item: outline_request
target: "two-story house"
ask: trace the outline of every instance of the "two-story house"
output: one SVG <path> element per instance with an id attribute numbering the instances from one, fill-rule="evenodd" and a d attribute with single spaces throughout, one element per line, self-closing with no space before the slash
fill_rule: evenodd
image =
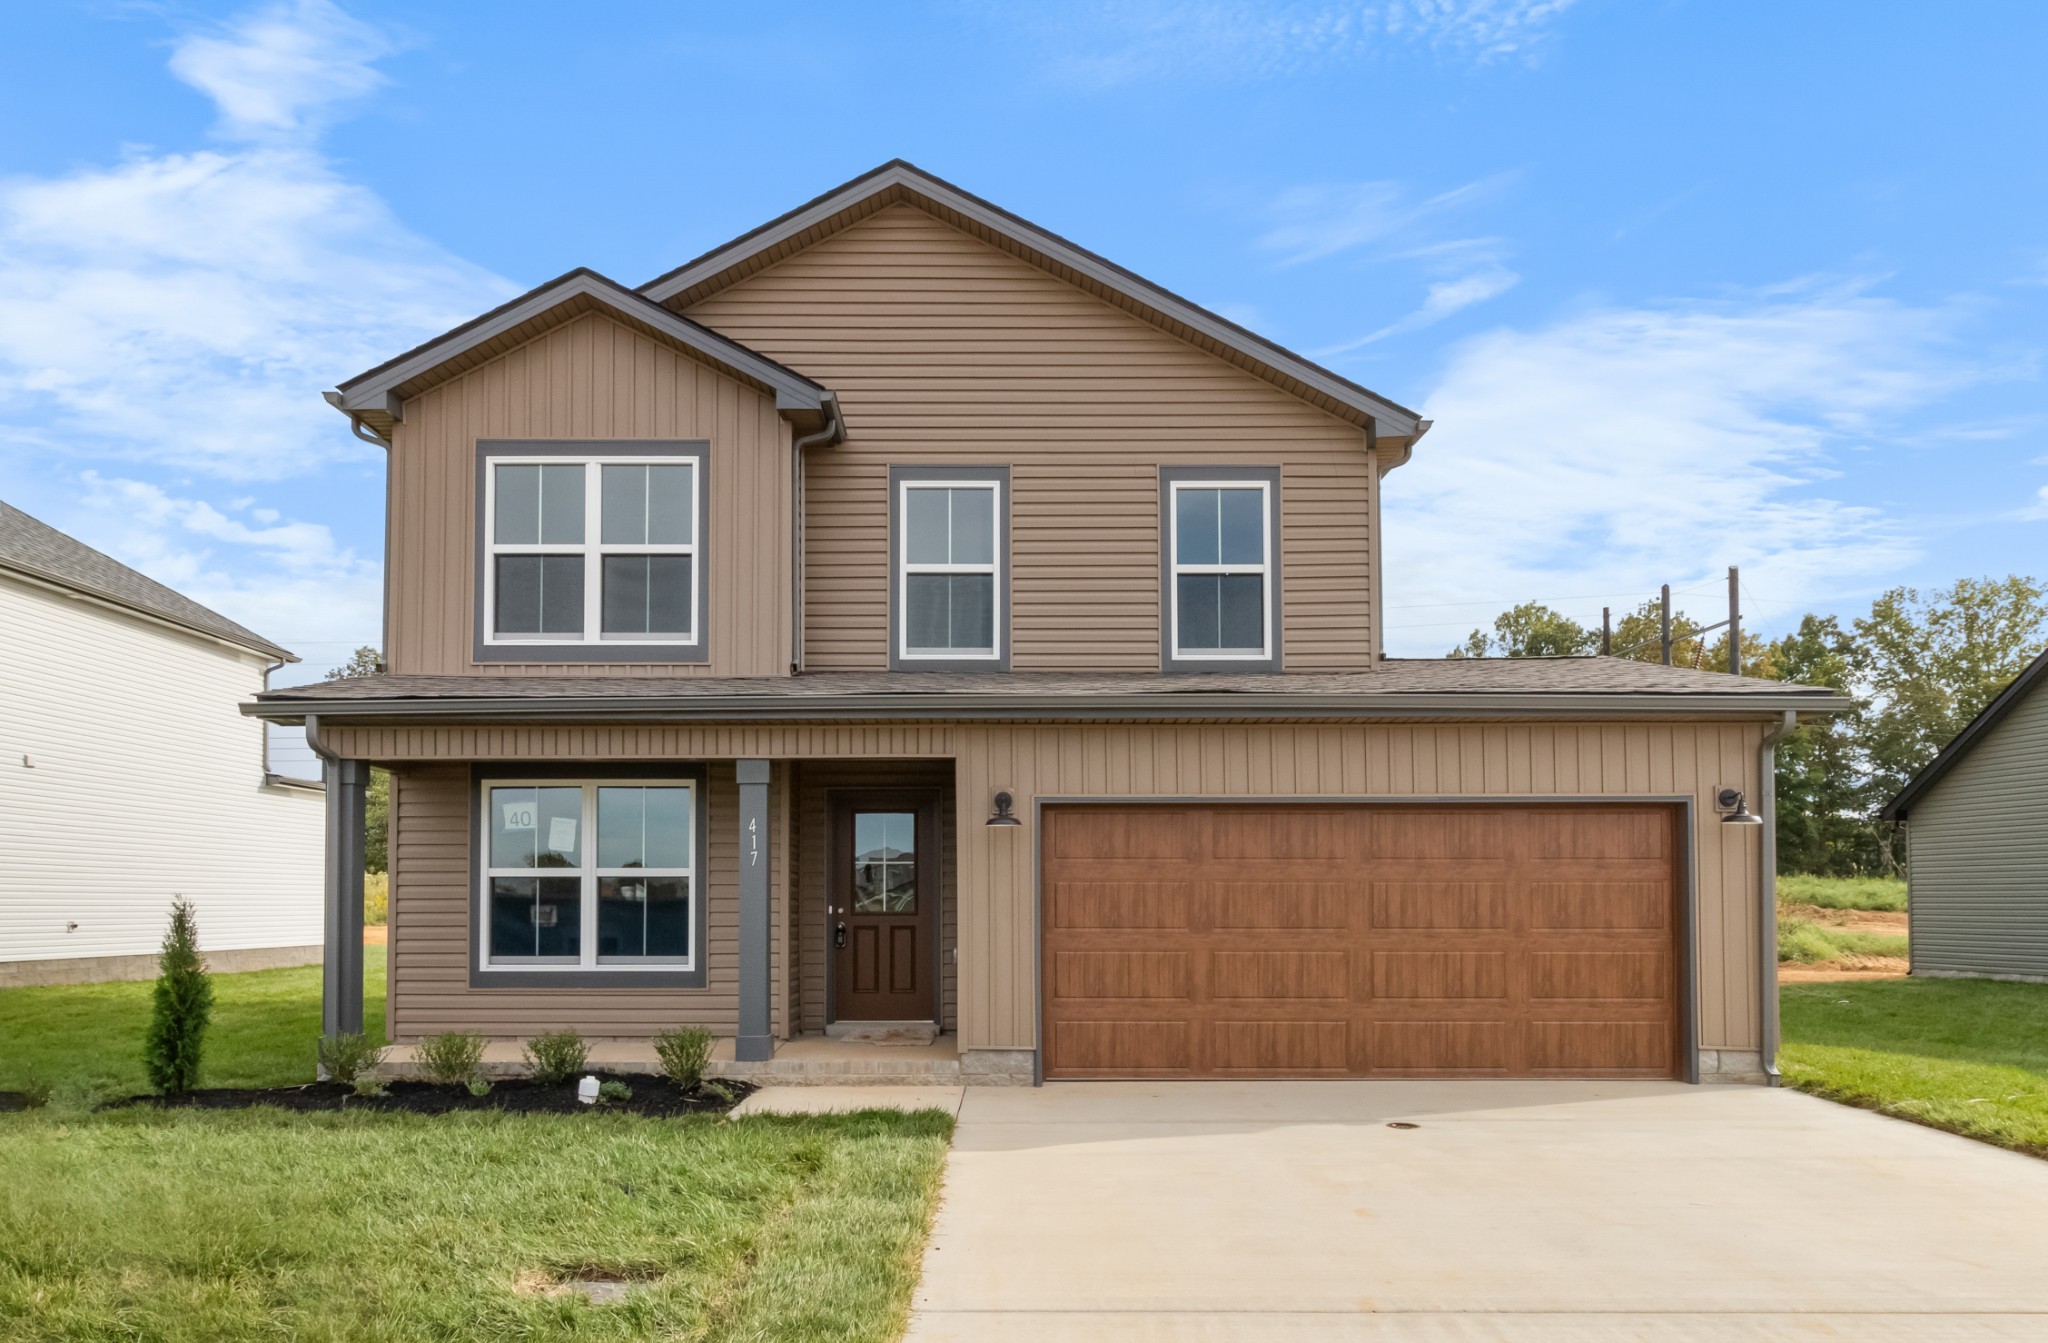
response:
<path id="1" fill-rule="evenodd" d="M 250 712 L 297 723 L 331 763 L 330 1031 L 361 1012 L 349 921 L 365 769 L 392 771 L 389 1029 L 400 1042 L 455 1028 L 504 1039 L 558 1026 L 631 1041 L 688 1022 L 730 1037 L 739 1062 L 768 1060 L 785 1041 L 871 1022 L 930 1023 L 969 1079 L 1392 1076 L 1756 1077 L 1768 1056 L 1773 996 L 1768 835 L 1723 819 L 1768 816 L 1768 744 L 1795 712 L 1829 710 L 1830 692 L 1604 658 L 1435 662 L 1382 655 L 1381 484 L 1416 451 L 1426 420 L 914 166 L 892 162 L 635 290 L 578 270 L 345 383 L 327 398 L 389 453 L 387 675 L 265 693 Z"/>

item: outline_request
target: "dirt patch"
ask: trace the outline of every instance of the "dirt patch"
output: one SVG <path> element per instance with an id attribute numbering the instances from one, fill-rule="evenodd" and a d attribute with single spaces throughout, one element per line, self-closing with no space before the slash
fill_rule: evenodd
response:
<path id="1" fill-rule="evenodd" d="M 1852 931 L 1904 937 L 1909 933 L 1908 915 L 1902 911 L 1843 910 L 1798 904 L 1781 904 L 1780 911 L 1782 916 Z"/>
<path id="2" fill-rule="evenodd" d="M 388 945 L 388 925 L 366 925 L 364 929 L 364 945 Z"/>
<path id="3" fill-rule="evenodd" d="M 438 1114 L 483 1111 L 550 1114 L 623 1113 L 654 1117 L 725 1113 L 757 1088 L 744 1081 L 720 1080 L 717 1090 L 702 1085 L 686 1093 L 662 1076 L 598 1072 L 601 1081 L 618 1081 L 631 1089 L 631 1098 L 584 1106 L 576 1097 L 576 1083 L 545 1087 L 526 1079 L 499 1080 L 483 1096 L 472 1095 L 466 1087 L 415 1081 L 392 1081 L 385 1096 L 360 1097 L 347 1085 L 329 1082 L 282 1088 L 198 1090 L 181 1097 L 139 1096 L 111 1102 L 105 1108 L 150 1104 L 164 1108 L 239 1109 L 265 1105 L 296 1111 L 361 1110 L 390 1113 Z"/>
<path id="4" fill-rule="evenodd" d="M 1778 983 L 1785 984 L 1836 982 L 1852 982 L 1901 979 L 1908 977 L 1909 961 L 1905 958 L 1853 955 L 1833 961 L 1810 964 L 1786 963 L 1779 966 Z"/>

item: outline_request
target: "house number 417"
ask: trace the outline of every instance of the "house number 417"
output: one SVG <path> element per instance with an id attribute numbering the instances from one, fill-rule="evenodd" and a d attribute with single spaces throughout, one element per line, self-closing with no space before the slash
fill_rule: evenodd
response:
<path id="1" fill-rule="evenodd" d="M 747 825 L 748 839 L 749 866 L 757 866 L 760 860 L 760 847 L 757 818 L 749 818 Z"/>

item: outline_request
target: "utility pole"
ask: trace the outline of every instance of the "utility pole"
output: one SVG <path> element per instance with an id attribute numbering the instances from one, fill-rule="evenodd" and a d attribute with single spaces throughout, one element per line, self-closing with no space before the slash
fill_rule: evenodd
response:
<path id="1" fill-rule="evenodd" d="M 1601 646 L 1601 656 L 1612 656 L 1612 641 L 1611 608 L 1603 607 Z"/>
<path id="2" fill-rule="evenodd" d="M 1739 677 L 1742 673 L 1742 662 L 1739 586 L 1739 567 L 1730 565 L 1728 572 L 1729 629 L 1729 674 Z"/>
<path id="3" fill-rule="evenodd" d="M 1668 666 L 1672 665 L 1673 644 L 1671 614 L 1671 589 L 1668 583 L 1661 586 L 1660 640 L 1662 664 Z"/>

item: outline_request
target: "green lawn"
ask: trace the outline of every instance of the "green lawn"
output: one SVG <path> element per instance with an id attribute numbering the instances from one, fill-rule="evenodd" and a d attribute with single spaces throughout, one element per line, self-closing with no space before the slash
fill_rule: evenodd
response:
<path id="1" fill-rule="evenodd" d="M 2048 986 L 1973 980 L 1906 980 L 1785 986 L 1781 991 L 1783 1034 L 1781 1069 L 1789 1084 L 1814 1093 L 2048 1158 Z"/>
<path id="2" fill-rule="evenodd" d="M 952 1122 L 940 1112 L 789 1119 L 373 1115 L 130 1111 L 66 1118 L 48 1112 L 0 1117 L 0 1335 L 10 1340 L 440 1340 L 671 1339 L 884 1340 L 899 1336 L 914 1284 Z M 587 1276 L 635 1281 L 625 1301 L 601 1306 L 559 1291 L 560 1279 Z"/>
<path id="3" fill-rule="evenodd" d="M 31 1077 L 51 1084 L 61 1103 L 78 1104 L 148 1090 L 140 1053 L 154 986 L 148 980 L 109 983 L 0 989 L 0 1090 L 19 1090 Z M 216 1007 L 202 1068 L 202 1085 L 210 1087 L 256 1087 L 313 1081 L 315 1043 L 319 1034 L 321 969 L 318 965 L 215 976 Z M 386 948 L 365 946 L 365 1030 L 382 1039 Z"/>
<path id="4" fill-rule="evenodd" d="M 1833 878 L 1809 876 L 1781 875 L 1776 879 L 1779 903 L 1805 905 L 1834 909 L 1903 912 L 1907 907 L 1907 886 L 1904 881 L 1892 878 Z"/>

